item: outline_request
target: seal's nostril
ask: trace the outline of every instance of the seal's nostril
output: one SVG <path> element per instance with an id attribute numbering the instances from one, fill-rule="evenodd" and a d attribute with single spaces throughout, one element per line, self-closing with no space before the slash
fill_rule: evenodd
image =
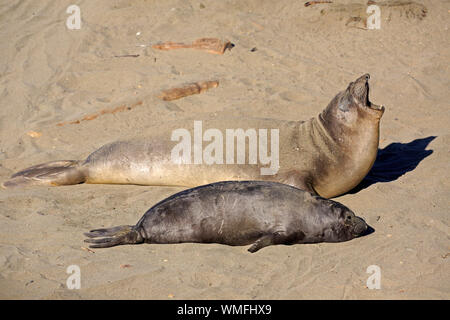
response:
<path id="1" fill-rule="evenodd" d="M 368 74 L 367 75 L 366 73 L 365 78 L 367 82 L 370 78 L 370 75 Z"/>

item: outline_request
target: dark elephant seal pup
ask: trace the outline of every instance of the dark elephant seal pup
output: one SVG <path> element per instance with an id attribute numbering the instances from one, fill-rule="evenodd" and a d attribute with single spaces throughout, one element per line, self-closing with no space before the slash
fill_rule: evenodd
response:
<path id="1" fill-rule="evenodd" d="M 14 174 L 9 181 L 4 182 L 5 187 L 33 185 L 66 185 L 82 183 L 102 183 L 179 186 L 193 187 L 218 181 L 231 180 L 263 180 L 274 181 L 294 186 L 328 198 L 342 194 L 352 189 L 364 178 L 371 168 L 376 158 L 379 141 L 379 124 L 384 108 L 371 103 L 369 99 L 369 75 L 366 74 L 351 82 L 346 90 L 337 94 L 321 114 L 307 121 L 286 121 L 270 119 L 223 119 L 204 121 L 204 126 L 224 132 L 229 129 L 252 130 L 256 129 L 279 130 L 277 170 L 269 175 L 263 175 L 261 170 L 266 168 L 267 164 L 222 164 L 216 163 L 186 164 L 175 163 L 171 157 L 171 152 L 177 143 L 170 140 L 173 129 L 180 128 L 192 128 L 193 121 L 177 121 L 175 128 L 168 126 L 158 135 L 141 139 L 114 142 L 106 145 L 91 154 L 84 161 L 54 161 L 34 166 Z M 272 145 L 272 136 L 267 141 L 267 145 Z M 272 156 L 274 151 L 271 146 Z"/>
<path id="2" fill-rule="evenodd" d="M 101 248 L 127 244 L 152 243 L 163 244 L 188 242 L 199 243 L 217 243 L 235 246 L 252 244 L 248 251 L 254 252 L 269 245 L 347 241 L 359 236 L 366 231 L 367 226 L 364 220 L 358 217 L 348 208 L 337 202 L 325 199 L 294 187 L 274 182 L 256 181 L 225 181 L 202 186 L 180 192 L 158 203 L 148 210 L 135 226 L 120 226 L 111 228 L 94 230 L 84 234 L 90 238 L 86 242 L 93 243 L 92 248 Z"/>

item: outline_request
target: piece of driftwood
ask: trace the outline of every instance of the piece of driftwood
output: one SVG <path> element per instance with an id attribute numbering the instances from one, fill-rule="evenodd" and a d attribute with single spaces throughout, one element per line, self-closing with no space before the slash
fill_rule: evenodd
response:
<path id="1" fill-rule="evenodd" d="M 58 122 L 57 126 L 63 126 L 67 124 L 78 124 L 82 121 L 93 120 L 102 115 L 108 114 L 112 114 L 125 111 L 130 110 L 137 106 L 141 105 L 144 103 L 141 101 L 139 101 L 135 103 L 130 105 L 122 105 L 115 108 L 107 109 L 103 109 L 99 112 L 87 115 L 80 119 L 65 122 L 59 123 Z"/>
<path id="2" fill-rule="evenodd" d="M 117 55 L 113 56 L 116 58 L 120 58 L 129 57 L 136 58 L 140 56 L 139 54 L 126 54 L 124 55 Z"/>
<path id="3" fill-rule="evenodd" d="M 219 85 L 219 81 L 204 81 L 202 82 L 191 83 L 182 87 L 170 89 L 162 91 L 158 97 L 165 101 L 170 101 L 182 98 L 188 96 L 201 93 L 211 88 L 215 88 Z"/>
<path id="4" fill-rule="evenodd" d="M 332 3 L 332 1 L 309 1 L 305 3 L 304 6 L 306 7 L 317 4 Z"/>
<path id="5" fill-rule="evenodd" d="M 225 50 L 234 46 L 230 41 L 223 41 L 219 39 L 213 38 L 202 38 L 195 41 L 191 44 L 180 43 L 170 42 L 161 43 L 153 45 L 152 48 L 166 51 L 171 50 L 185 48 L 191 48 L 204 51 L 215 54 L 224 54 Z"/>
<path id="6" fill-rule="evenodd" d="M 84 247 L 80 247 L 81 249 L 90 253 L 94 253 L 96 252 L 88 248 Z"/>

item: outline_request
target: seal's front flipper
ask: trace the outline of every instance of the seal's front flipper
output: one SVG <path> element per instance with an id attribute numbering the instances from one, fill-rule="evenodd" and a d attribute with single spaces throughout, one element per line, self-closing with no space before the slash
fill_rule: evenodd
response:
<path id="1" fill-rule="evenodd" d="M 251 246 L 248 250 L 249 252 L 253 253 L 259 250 L 264 247 L 269 246 L 273 244 L 273 235 L 265 235 L 260 238 L 254 243 Z"/>
<path id="2" fill-rule="evenodd" d="M 285 231 L 280 230 L 270 234 L 264 235 L 261 237 L 256 241 L 252 245 L 248 250 L 249 252 L 253 253 L 265 247 L 272 245 L 284 243 L 286 240 Z"/>
<path id="3" fill-rule="evenodd" d="M 308 174 L 303 173 L 297 170 L 292 170 L 285 173 L 279 175 L 280 182 L 284 184 L 290 185 L 303 190 L 311 193 L 314 195 L 318 195 L 313 186 L 312 181 Z"/>
<path id="4" fill-rule="evenodd" d="M 19 187 L 35 185 L 46 185 L 50 186 L 65 185 L 71 185 L 85 182 L 86 176 L 84 168 L 80 165 L 80 161 L 70 160 L 63 160 L 59 161 L 53 161 L 33 166 L 16 173 L 10 177 L 12 178 L 1 185 L 6 188 Z"/>
<path id="5" fill-rule="evenodd" d="M 261 237 L 253 243 L 249 249 L 247 250 L 252 253 L 253 253 L 267 246 L 273 245 L 275 244 L 275 240 L 277 236 L 276 232 L 275 234 L 271 234 L 265 235 Z"/>
<path id="6" fill-rule="evenodd" d="M 102 248 L 115 246 L 118 245 L 143 243 L 143 238 L 139 233 L 134 226 L 125 225 L 111 228 L 97 229 L 93 230 L 83 234 L 89 238 L 83 241 L 89 243 L 95 243 L 89 247 L 91 248 Z"/>

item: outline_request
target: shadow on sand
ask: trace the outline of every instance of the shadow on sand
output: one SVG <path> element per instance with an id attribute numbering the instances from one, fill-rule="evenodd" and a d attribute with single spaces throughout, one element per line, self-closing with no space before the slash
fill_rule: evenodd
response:
<path id="1" fill-rule="evenodd" d="M 436 138 L 436 135 L 416 140 L 408 143 L 392 143 L 383 149 L 379 149 L 375 163 L 370 171 L 360 184 L 347 193 L 354 194 L 368 187 L 373 184 L 380 182 L 389 182 L 397 180 L 401 176 L 410 171 L 414 170 L 421 161 L 433 153 L 433 150 L 426 150 L 427 145 Z"/>

